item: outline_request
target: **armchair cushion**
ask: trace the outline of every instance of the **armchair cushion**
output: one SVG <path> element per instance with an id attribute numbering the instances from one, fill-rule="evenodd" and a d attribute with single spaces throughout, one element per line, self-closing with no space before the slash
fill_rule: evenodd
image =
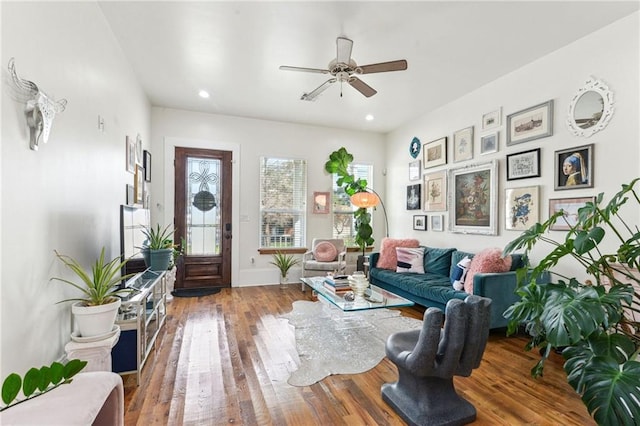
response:
<path id="1" fill-rule="evenodd" d="M 313 255 L 316 261 L 323 262 L 330 262 L 336 260 L 338 252 L 335 246 L 331 243 L 327 241 L 322 241 L 316 245 L 313 249 Z"/>

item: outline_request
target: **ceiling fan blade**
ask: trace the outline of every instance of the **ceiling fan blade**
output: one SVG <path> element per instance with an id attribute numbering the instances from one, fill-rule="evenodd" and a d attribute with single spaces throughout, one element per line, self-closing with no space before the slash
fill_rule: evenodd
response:
<path id="1" fill-rule="evenodd" d="M 370 97 L 376 94 L 378 92 L 361 80 L 353 76 L 349 78 L 349 84 L 364 95 L 366 97 Z"/>
<path id="2" fill-rule="evenodd" d="M 348 64 L 350 63 L 353 41 L 347 38 L 343 37 L 338 37 L 336 42 L 337 46 L 337 52 L 336 63 L 342 63 Z"/>
<path id="3" fill-rule="evenodd" d="M 406 60 L 398 60 L 394 61 L 359 66 L 355 71 L 359 74 L 366 74 L 383 72 L 396 71 L 406 70 L 408 65 Z"/>
<path id="4" fill-rule="evenodd" d="M 316 73 L 320 73 L 325 74 L 329 73 L 329 70 L 324 69 L 308 68 L 303 67 L 285 66 L 284 65 L 279 67 L 280 70 L 294 71 L 298 71 Z"/>
<path id="5" fill-rule="evenodd" d="M 300 100 L 314 101 L 317 96 L 318 96 L 331 85 L 331 84 L 336 82 L 338 80 L 335 78 L 330 78 L 318 87 L 312 91 L 308 93 L 304 93 L 301 97 Z"/>

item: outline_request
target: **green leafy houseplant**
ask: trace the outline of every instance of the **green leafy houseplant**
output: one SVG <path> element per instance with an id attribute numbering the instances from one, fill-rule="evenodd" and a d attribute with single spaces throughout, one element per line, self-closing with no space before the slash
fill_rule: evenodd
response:
<path id="1" fill-rule="evenodd" d="M 156 271 L 168 270 L 172 267 L 174 262 L 179 256 L 177 253 L 178 246 L 174 244 L 174 229 L 169 225 L 163 228 L 158 224 L 154 227 L 145 227 L 142 231 L 146 238 L 147 238 L 142 248 L 142 253 L 146 264 L 151 270 Z"/>
<path id="2" fill-rule="evenodd" d="M 103 247 L 100 255 L 93 265 L 90 273 L 86 271 L 76 260 L 69 256 L 61 254 L 55 251 L 57 257 L 69 268 L 73 271 L 80 280 L 80 284 L 63 278 L 54 277 L 50 279 L 60 281 L 68 284 L 76 288 L 82 292 L 84 297 L 66 299 L 59 302 L 76 301 L 84 302 L 85 306 L 96 306 L 111 303 L 116 300 L 118 295 L 131 291 L 127 289 L 120 289 L 117 287 L 120 281 L 129 278 L 135 274 L 130 274 L 123 277 L 120 275 L 121 269 L 128 261 L 129 259 L 121 260 L 120 255 L 109 261 L 105 261 L 105 248 Z"/>
<path id="3" fill-rule="evenodd" d="M 505 254 L 524 248 L 526 256 L 539 243 L 550 245 L 552 249 L 531 272 L 532 281 L 525 283 L 526 270 L 518 271 L 522 284 L 516 292 L 522 298 L 503 314 L 510 320 L 508 333 L 513 333 L 522 323 L 532 338 L 526 348 L 540 347 L 542 358 L 531 371 L 534 376 L 542 375 L 545 361 L 554 348 L 562 351 L 565 362 L 564 367 L 569 384 L 581 395 L 583 402 L 597 423 L 603 425 L 637 424 L 640 417 L 640 324 L 637 320 L 640 309 L 640 293 L 633 285 L 640 285 L 640 275 L 635 275 L 640 265 L 640 231 L 637 225 L 630 225 L 620 211 L 628 203 L 638 208 L 640 200 L 636 186 L 640 178 L 636 178 L 614 195 L 607 204 L 603 204 L 603 193 L 578 210 L 577 223 L 571 227 L 563 241 L 557 241 L 548 236 L 547 231 L 557 221 L 563 221 L 563 211 L 556 213 L 545 222 L 536 224 L 513 241 L 504 249 Z M 595 282 L 560 275 L 551 270 L 565 257 L 575 260 Z M 559 277 L 556 283 L 536 284 L 535 280 L 545 270 Z M 618 247 L 612 252 L 605 252 L 604 244 Z"/>
<path id="4" fill-rule="evenodd" d="M 156 227 L 145 227 L 142 231 L 146 238 L 145 246 L 152 250 L 156 250 L 174 248 L 173 237 L 174 231 L 171 226 L 172 225 L 168 225 L 164 228 L 160 228 L 160 224 L 156 224 Z"/>
<path id="5" fill-rule="evenodd" d="M 354 157 L 343 146 L 330 154 L 329 159 L 325 164 L 325 171 L 331 174 L 335 173 L 338 177 L 336 184 L 344 189 L 347 195 L 351 196 L 358 192 L 366 192 L 368 183 L 366 179 L 356 179 L 355 175 L 350 173 L 349 167 Z M 372 245 L 375 241 L 372 236 L 373 232 L 371 225 L 371 215 L 367 208 L 358 208 L 354 213 L 355 227 L 356 233 L 355 242 L 364 254 L 366 247 Z"/>
<path id="6" fill-rule="evenodd" d="M 280 271 L 282 279 L 288 275 L 288 271 L 294 266 L 300 263 L 300 260 L 291 255 L 278 251 L 273 254 L 273 258 L 269 263 L 277 267 Z"/>
<path id="7" fill-rule="evenodd" d="M 1 411 L 44 394 L 64 384 L 68 384 L 72 382 L 72 378 L 86 366 L 87 361 L 82 361 L 78 359 L 72 359 L 64 365 L 58 362 L 51 363 L 51 366 L 44 366 L 40 368 L 32 368 L 27 372 L 23 378 L 16 373 L 12 373 L 5 378 L 2 385 L 2 400 L 5 406 L 0 408 Z M 17 401 L 17 399 L 21 389 L 25 398 Z"/>

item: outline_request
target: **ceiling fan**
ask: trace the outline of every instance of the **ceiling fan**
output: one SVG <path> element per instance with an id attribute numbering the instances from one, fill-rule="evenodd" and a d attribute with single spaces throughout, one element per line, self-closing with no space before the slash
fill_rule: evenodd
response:
<path id="1" fill-rule="evenodd" d="M 351 56 L 353 41 L 345 37 L 338 37 L 336 41 L 337 49 L 337 57 L 328 64 L 328 69 L 323 69 L 287 66 L 279 66 L 279 70 L 297 71 L 326 74 L 333 76 L 309 93 L 303 93 L 301 100 L 313 101 L 325 90 L 332 84 L 338 82 L 342 83 L 346 82 L 356 89 L 366 97 L 371 97 L 378 92 L 353 74 L 367 74 L 394 71 L 407 70 L 407 60 L 401 60 L 358 66 Z"/>

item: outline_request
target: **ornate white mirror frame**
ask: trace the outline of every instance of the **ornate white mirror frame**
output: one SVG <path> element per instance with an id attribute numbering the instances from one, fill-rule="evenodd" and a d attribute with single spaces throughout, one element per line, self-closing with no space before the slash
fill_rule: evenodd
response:
<path id="1" fill-rule="evenodd" d="M 570 131 L 577 136 L 589 137 L 595 133 L 605 128 L 612 116 L 614 111 L 613 104 L 613 94 L 603 81 L 591 77 L 584 84 L 570 102 L 567 120 L 567 125 Z"/>

